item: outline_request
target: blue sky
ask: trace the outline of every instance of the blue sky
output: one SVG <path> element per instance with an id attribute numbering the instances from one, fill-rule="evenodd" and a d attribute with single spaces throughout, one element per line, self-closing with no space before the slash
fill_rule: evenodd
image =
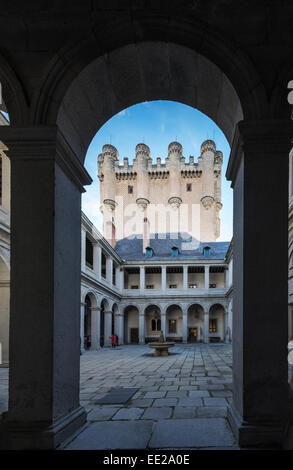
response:
<path id="1" fill-rule="evenodd" d="M 86 192 L 82 196 L 82 209 L 100 231 L 102 227 L 102 216 L 99 210 L 99 181 L 97 177 L 97 158 L 104 144 L 110 143 L 117 148 L 121 163 L 124 157 L 128 157 L 130 164 L 135 156 L 135 146 L 142 141 L 150 147 L 153 161 L 158 157 L 164 159 L 167 155 L 169 143 L 176 140 L 183 145 L 183 154 L 187 160 L 193 154 L 196 162 L 200 152 L 200 144 L 207 139 L 211 139 L 215 141 L 217 149 L 223 152 L 222 197 L 223 208 L 220 213 L 221 223 L 221 235 L 217 241 L 226 241 L 232 239 L 233 194 L 230 183 L 224 179 L 230 151 L 229 145 L 223 133 L 213 121 L 199 111 L 186 105 L 180 103 L 168 101 L 153 101 L 138 104 L 128 108 L 113 117 L 104 124 L 93 139 L 86 154 L 85 166 L 93 180 L 92 185 L 86 187 Z"/>

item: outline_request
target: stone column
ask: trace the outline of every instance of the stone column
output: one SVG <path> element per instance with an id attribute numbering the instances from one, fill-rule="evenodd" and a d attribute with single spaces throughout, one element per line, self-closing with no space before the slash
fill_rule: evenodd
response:
<path id="1" fill-rule="evenodd" d="M 139 313 L 139 344 L 145 344 L 145 318 L 144 313 Z"/>
<path id="2" fill-rule="evenodd" d="M 9 400 L 9 409 L 3 424 L 8 442 L 6 447 L 10 449 L 53 449 L 86 421 L 86 413 L 79 403 L 80 322 L 81 242 L 81 194 L 84 184 L 89 184 L 91 179 L 56 126 L 21 128 L 0 126 L 0 139 L 9 148 L 7 152 L 11 162 L 11 282 Z"/>
<path id="3" fill-rule="evenodd" d="M 228 310 L 225 310 L 224 315 L 224 339 L 225 343 L 229 343 L 228 330 Z"/>
<path id="4" fill-rule="evenodd" d="M 113 273 L 113 259 L 111 257 L 107 257 L 106 260 L 106 279 L 108 283 L 112 285 Z"/>
<path id="5" fill-rule="evenodd" d="M 166 266 L 161 266 L 161 287 L 162 291 L 165 291 L 166 289 Z"/>
<path id="6" fill-rule="evenodd" d="M 227 267 L 225 271 L 225 288 L 228 289 L 229 287 L 229 268 Z"/>
<path id="7" fill-rule="evenodd" d="M 204 266 L 205 270 L 205 289 L 209 289 L 209 265 L 206 265 Z"/>
<path id="8" fill-rule="evenodd" d="M 120 290 L 123 291 L 124 289 L 124 268 L 120 268 Z"/>
<path id="9" fill-rule="evenodd" d="M 233 401 L 228 414 L 229 420 L 240 446 L 281 446 L 288 420 L 288 365 L 287 360 L 288 318 L 287 314 L 288 292 L 288 159 L 293 133 L 293 123 L 289 120 L 263 120 L 250 122 L 242 121 L 236 127 L 227 173 L 227 178 L 232 181 L 234 191 L 233 268 Z M 272 276 L 272 269 L 278 274 Z"/>
<path id="10" fill-rule="evenodd" d="M 203 334 L 204 338 L 203 337 L 204 343 L 209 343 L 209 309 L 206 309 L 204 312 L 204 330 Z"/>
<path id="11" fill-rule="evenodd" d="M 189 266 L 185 265 L 183 267 L 183 288 L 184 290 L 188 289 L 188 267 Z"/>
<path id="12" fill-rule="evenodd" d="M 145 268 L 144 266 L 140 266 L 140 290 L 144 290 L 145 288 Z"/>
<path id="13" fill-rule="evenodd" d="M 120 289 L 120 269 L 119 267 L 115 267 L 115 287 L 118 289 Z"/>
<path id="14" fill-rule="evenodd" d="M 110 336 L 112 335 L 112 310 L 110 310 L 104 312 L 104 346 L 110 346 L 111 344 Z"/>
<path id="15" fill-rule="evenodd" d="M 161 313 L 161 329 L 163 333 L 165 342 L 166 340 L 166 312 L 162 312 L 164 313 Z"/>
<path id="16" fill-rule="evenodd" d="M 81 351 L 84 351 L 84 325 L 85 307 L 85 303 L 83 302 L 81 302 L 80 307 L 80 347 Z"/>
<path id="17" fill-rule="evenodd" d="M 185 310 L 182 310 L 183 315 L 182 320 L 182 341 L 183 343 L 187 343 L 188 331 L 188 313 L 187 309 L 183 309 Z"/>
<path id="18" fill-rule="evenodd" d="M 97 350 L 100 349 L 100 308 L 98 307 L 92 307 L 91 310 L 91 349 Z"/>
<path id="19" fill-rule="evenodd" d="M 119 344 L 120 345 L 124 344 L 124 315 L 120 313 L 116 314 L 115 315 L 115 332 L 118 336 L 118 340 Z"/>
<path id="20" fill-rule="evenodd" d="M 82 227 L 81 232 L 81 269 L 84 273 L 85 272 L 86 266 L 86 232 Z"/>
<path id="21" fill-rule="evenodd" d="M 93 268 L 96 276 L 99 281 L 101 278 L 101 261 L 102 251 L 100 246 L 96 243 L 95 243 L 93 247 Z"/>

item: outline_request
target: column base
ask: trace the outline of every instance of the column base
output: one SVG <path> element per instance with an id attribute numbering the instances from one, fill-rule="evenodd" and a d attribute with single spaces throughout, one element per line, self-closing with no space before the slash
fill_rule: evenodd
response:
<path id="1" fill-rule="evenodd" d="M 85 409 L 80 407 L 63 417 L 57 420 L 52 425 L 47 425 L 41 422 L 31 423 L 10 422 L 8 418 L 8 412 L 2 415 L 2 421 L 0 425 L 1 449 L 4 450 L 34 450 L 38 449 L 47 450 L 52 450 L 54 449 L 75 432 L 86 422 L 87 416 Z"/>
<path id="2" fill-rule="evenodd" d="M 238 412 L 234 409 L 233 405 L 228 405 L 227 418 L 240 448 L 241 447 L 276 448 L 274 449 L 282 448 L 285 441 L 286 431 L 287 426 L 283 423 L 266 423 L 268 424 L 260 423 L 251 424 L 244 422 Z"/>

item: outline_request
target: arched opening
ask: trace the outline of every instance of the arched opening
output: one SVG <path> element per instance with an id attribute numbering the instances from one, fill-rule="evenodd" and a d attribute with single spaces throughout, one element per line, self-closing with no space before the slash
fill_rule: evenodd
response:
<path id="1" fill-rule="evenodd" d="M 188 342 L 204 342 L 204 311 L 201 305 L 197 304 L 193 304 L 188 308 L 187 315 L 187 329 L 188 327 L 187 338 Z"/>
<path id="2" fill-rule="evenodd" d="M 183 316 L 181 306 L 174 304 L 167 306 L 166 313 L 166 341 L 170 341 L 181 342 L 183 334 Z"/>
<path id="3" fill-rule="evenodd" d="M 128 306 L 124 309 L 124 336 L 125 344 L 138 344 L 139 342 L 139 311 L 137 307 L 132 305 Z"/>
<path id="4" fill-rule="evenodd" d="M 161 314 L 161 310 L 159 306 L 152 304 L 153 305 L 148 305 L 145 310 L 145 336 L 146 334 L 145 340 L 146 342 L 150 342 L 156 340 L 160 335 L 160 333 L 162 329 Z"/>
<path id="5" fill-rule="evenodd" d="M 225 320 L 226 316 L 224 307 L 219 304 L 215 304 L 210 307 L 209 313 L 209 340 L 212 344 L 212 342 L 223 342 L 225 339 L 225 333 L 227 329 L 227 325 L 225 325 Z"/>
<path id="6" fill-rule="evenodd" d="M 97 130 L 109 117 L 131 104 L 151 99 L 174 99 L 198 108 L 216 121 L 231 143 L 235 125 L 243 118 L 257 118 L 265 116 L 261 108 L 262 94 L 262 86 L 255 75 L 242 59 L 233 61 L 232 48 L 228 61 L 226 48 L 217 51 L 213 38 L 209 41 L 203 41 L 204 47 L 208 56 L 214 55 L 214 63 L 190 49 L 174 44 L 156 42 L 131 45 L 113 51 L 106 56 L 94 61 L 81 72 L 73 82 L 64 98 L 56 92 L 56 100 L 49 91 L 51 83 L 44 86 L 44 93 L 53 106 L 60 106 L 57 123 L 65 142 L 69 142 L 74 153 L 72 161 L 77 157 L 83 161 L 90 141 Z M 56 217 L 58 221 L 66 211 L 66 204 L 72 204 L 72 212 L 75 216 L 79 209 L 79 200 L 72 188 L 68 189 L 66 176 L 58 174 L 55 182 L 51 181 L 47 188 L 42 186 L 43 181 L 39 181 L 39 189 L 43 191 L 46 200 L 45 189 L 50 195 L 51 189 L 50 185 L 56 184 L 56 190 L 61 194 L 61 188 L 65 188 L 61 195 L 67 195 L 67 199 L 63 197 L 55 200 L 63 202 L 54 203 L 54 208 L 59 210 Z M 42 341 L 42 349 L 39 354 L 39 358 L 47 358 L 50 350 L 50 360 L 57 359 L 62 362 L 64 367 L 69 366 L 73 383 L 78 375 L 72 366 L 73 358 L 77 359 L 77 352 L 61 345 L 68 356 L 60 354 L 57 343 L 52 355 L 51 338 L 46 343 Z M 78 277 L 66 279 L 66 274 L 77 271 L 73 261 L 67 263 L 65 271 L 52 270 L 53 276 L 59 276 L 54 285 L 61 286 L 68 293 L 73 286 L 73 291 L 78 291 Z M 173 335 L 171 339 L 177 340 L 175 334 L 180 332 L 179 324 L 181 308 L 176 305 L 168 306 L 167 315 L 171 321 L 167 323 L 168 336 Z M 64 311 L 64 315 L 70 311 L 73 318 L 77 317 L 78 303 L 72 296 L 62 295 L 71 302 L 66 311 L 60 302 L 61 294 L 57 298 L 55 292 L 51 295 L 57 303 L 51 302 L 58 313 Z M 33 115 L 36 123 L 41 115 L 41 123 L 55 123 L 55 113 L 47 102 L 43 109 L 37 109 Z M 65 416 L 67 412 L 76 409 L 78 402 L 78 390 L 71 400 L 63 400 L 66 405 L 57 410 L 60 416 Z M 79 233 L 76 229 L 73 235 L 72 246 L 68 246 L 67 259 L 72 260 L 78 248 Z M 75 339 L 79 333 L 76 321 L 69 333 L 65 332 L 64 337 L 68 346 L 75 344 Z M 242 381 L 242 368 L 235 376 L 239 384 L 238 388 L 239 392 L 236 402 L 241 413 L 242 407 L 242 391 L 247 387 L 241 387 Z M 70 232 L 63 237 L 56 237 L 56 243 L 53 247 L 57 254 L 63 252 L 64 241 L 70 238 Z M 78 220 L 74 218 L 70 219 L 72 214 L 68 212 L 69 216 L 64 225 L 68 222 L 69 232 L 74 225 L 78 227 Z M 19 278 L 24 279 L 26 274 L 25 270 L 29 265 L 30 256 L 27 255 Z M 32 288 L 34 283 L 39 284 L 38 276 L 33 275 L 31 285 L 27 297 L 31 299 L 34 292 Z M 34 347 L 33 338 L 28 333 L 27 342 L 31 341 L 31 351 L 38 350 L 41 341 L 36 342 Z M 15 233 L 21 233 L 21 216 L 15 219 Z M 36 169 L 32 168 L 32 178 L 37 182 L 35 175 L 41 174 L 40 168 L 36 162 Z M 40 223 L 39 227 L 42 235 L 49 233 L 47 225 Z M 51 227 L 55 227 L 53 218 L 47 221 L 41 213 L 40 218 Z M 58 379 L 58 388 L 53 380 L 55 389 L 61 390 L 63 383 L 57 375 L 53 378 Z M 150 73 L 149 63 L 156 64 L 156 73 Z M 242 315 L 242 307 L 239 301 L 234 310 Z M 55 310 L 46 316 L 54 322 L 56 317 Z M 63 332 L 63 325 L 61 320 L 55 327 L 60 329 L 55 334 Z M 36 236 L 31 243 L 42 251 Z M 19 288 L 19 298 L 25 299 L 24 288 Z M 42 337 L 47 338 L 44 332 L 54 330 L 44 325 Z M 237 231 L 235 239 L 240 246 L 241 233 Z M 251 416 L 248 404 L 250 400 L 246 400 L 246 415 Z M 49 265 L 50 260 L 44 256 L 42 261 L 45 266 Z M 211 323 L 212 334 L 217 333 L 215 323 Z M 33 222 L 28 218 L 28 239 L 33 233 L 29 228 L 29 222 Z M 258 182 L 251 177 L 251 187 L 255 187 Z M 32 310 L 32 318 L 37 316 L 36 305 Z M 223 71 L 227 72 L 231 77 L 234 87 Z M 285 239 L 280 236 L 278 240 L 280 247 Z M 238 275 L 239 283 L 241 293 L 242 276 Z M 50 281 L 43 281 L 42 288 L 48 286 Z M 28 186 L 32 183 L 30 179 L 23 178 Z M 266 280 L 267 294 L 271 283 Z M 80 177 L 79 185 L 88 179 Z M 16 367 L 11 376 L 17 378 Z M 267 416 L 263 408 L 260 417 Z M 31 364 L 33 360 L 33 354 L 27 362 Z M 38 373 L 38 380 L 42 383 L 42 376 Z M 29 301 L 23 306 L 29 310 Z M 247 364 L 247 346 L 244 350 Z M 211 317 L 220 310 L 210 312 Z M 237 273 L 241 274 L 242 266 L 238 268 Z M 27 345 L 23 344 L 20 356 Z M 44 97 L 40 98 L 39 102 L 44 104 Z M 48 384 L 47 388 L 53 390 L 52 384 Z M 35 194 L 38 194 L 38 187 L 36 183 Z M 13 180 L 17 182 L 16 171 Z M 280 410 L 276 408 L 275 418 Z M 56 79 L 59 74 L 51 74 Z M 18 199 L 19 207 L 21 213 L 21 203 Z M 238 217 L 243 221 L 243 213 Z M 43 237 L 38 235 L 44 245 Z M 265 358 L 262 358 L 261 364 L 265 363 Z M 128 66 L 133 60 L 133 67 Z M 240 97 L 245 109 L 240 104 Z M 263 135 L 268 135 L 267 128 Z M 20 252 L 15 253 L 15 260 Z M 261 254 L 260 260 L 266 258 Z M 280 347 L 284 341 L 280 339 Z M 259 376 L 255 373 L 254 380 Z M 251 176 L 254 169 L 250 169 Z M 250 292 L 254 292 L 250 285 Z M 70 389 L 77 390 L 77 386 Z M 43 416 L 45 423 L 47 416 Z M 263 299 L 267 296 L 258 296 Z M 273 379 L 276 384 L 279 380 Z M 240 183 L 244 181 L 240 178 Z"/>

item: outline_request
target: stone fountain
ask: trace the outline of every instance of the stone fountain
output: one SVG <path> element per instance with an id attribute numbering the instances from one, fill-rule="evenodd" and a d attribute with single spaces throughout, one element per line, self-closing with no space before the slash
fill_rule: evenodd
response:
<path id="1" fill-rule="evenodd" d="M 169 342 L 165 342 L 164 339 L 163 331 L 160 332 L 160 337 L 158 342 L 155 342 L 149 343 L 149 347 L 155 349 L 154 354 L 154 356 L 169 356 L 168 349 L 174 346 L 174 343 Z"/>

